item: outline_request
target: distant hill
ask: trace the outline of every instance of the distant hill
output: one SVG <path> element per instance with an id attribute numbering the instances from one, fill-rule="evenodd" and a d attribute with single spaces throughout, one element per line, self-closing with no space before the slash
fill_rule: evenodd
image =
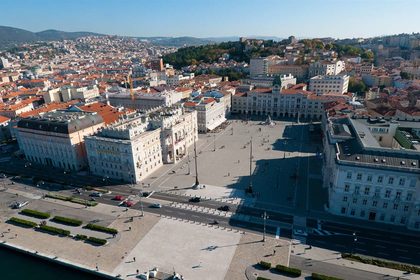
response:
<path id="1" fill-rule="evenodd" d="M 93 36 L 104 36 L 104 34 L 95 33 L 91 32 L 68 32 L 50 29 L 51 30 L 47 30 L 35 33 L 37 36 L 43 40 L 47 41 L 66 40 L 76 39 L 80 37 Z"/>
<path id="2" fill-rule="evenodd" d="M 40 41 L 55 41 L 67 39 L 75 39 L 81 37 L 94 35 L 99 36 L 105 36 L 102 34 L 95 33 L 89 32 L 67 32 L 55 30 L 47 30 L 39 32 L 33 32 L 22 29 L 12 27 L 4 26 L 0 26 L 0 49 L 8 48 L 16 44 L 26 43 Z"/>
<path id="3" fill-rule="evenodd" d="M 182 47 L 187 46 L 197 46 L 211 44 L 216 42 L 214 41 L 209 39 L 183 36 L 185 37 L 137 37 L 137 38 L 142 40 L 146 40 L 154 44 L 164 46 Z"/>
<path id="4" fill-rule="evenodd" d="M 18 44 L 26 42 L 30 42 L 39 40 L 38 36 L 34 33 L 29 31 L 17 28 L 2 26 L 0 26 L 0 48 L 10 46 L 14 44 Z"/>

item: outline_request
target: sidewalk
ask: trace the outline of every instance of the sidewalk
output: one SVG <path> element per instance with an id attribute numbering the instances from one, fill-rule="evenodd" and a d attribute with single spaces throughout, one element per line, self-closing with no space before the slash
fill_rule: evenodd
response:
<path id="1" fill-rule="evenodd" d="M 297 245 L 292 245 L 292 255 L 303 258 L 307 260 L 323 262 L 337 265 L 359 270 L 369 272 L 396 277 L 394 278 L 400 277 L 400 279 L 405 279 L 420 280 L 420 275 L 416 274 L 404 274 L 404 271 L 397 270 L 375 266 L 348 260 L 341 258 L 341 254 L 340 252 L 328 250 L 312 246 L 312 249 L 308 250 L 304 249 L 309 247 L 308 245 L 301 244 Z M 308 270 L 308 267 L 301 267 L 302 270 Z"/>

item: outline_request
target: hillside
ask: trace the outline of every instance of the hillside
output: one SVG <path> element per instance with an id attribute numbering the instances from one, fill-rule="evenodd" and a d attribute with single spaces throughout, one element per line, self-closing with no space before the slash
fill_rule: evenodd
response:
<path id="1" fill-rule="evenodd" d="M 49 29 L 51 30 L 47 30 L 35 33 L 37 36 L 43 40 L 48 41 L 67 40 L 76 39 L 80 37 L 93 36 L 103 36 L 105 35 L 91 32 L 68 32 Z"/>
<path id="2" fill-rule="evenodd" d="M 0 26 L 0 48 L 2 48 L 2 46 L 6 47 L 10 46 L 14 44 L 18 44 L 26 42 L 31 42 L 39 40 L 38 36 L 34 33 L 29 31 L 17 28 L 10 27 L 4 26 Z"/>
<path id="3" fill-rule="evenodd" d="M 225 54 L 228 54 L 230 58 L 240 62 L 244 61 L 249 62 L 252 57 L 275 55 L 282 55 L 284 46 L 279 42 L 275 42 L 271 40 L 266 40 L 261 46 L 255 45 L 247 50 L 245 48 L 245 44 L 238 41 L 234 42 L 224 42 L 219 44 L 191 47 L 180 48 L 177 52 L 169 54 L 163 57 L 165 63 L 173 64 L 175 68 L 179 68 L 190 65 L 198 64 L 199 62 L 212 63 L 216 61 Z"/>
<path id="4" fill-rule="evenodd" d="M 33 32 L 22 29 L 12 27 L 4 26 L 0 26 L 0 49 L 3 49 L 11 47 L 16 44 L 26 43 L 40 41 L 56 41 L 66 39 L 75 39 L 81 37 L 93 35 L 102 36 L 104 35 L 90 32 L 67 32 L 55 30 L 47 30 L 39 32 Z"/>

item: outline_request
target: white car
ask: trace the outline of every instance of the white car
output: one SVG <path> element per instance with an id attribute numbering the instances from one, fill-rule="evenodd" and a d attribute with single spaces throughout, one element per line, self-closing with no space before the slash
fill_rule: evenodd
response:
<path id="1" fill-rule="evenodd" d="M 150 206 L 153 208 L 162 208 L 162 205 L 159 203 L 155 203 Z"/>
<path id="2" fill-rule="evenodd" d="M 102 193 L 98 192 L 94 192 L 89 195 L 92 197 L 101 197 L 102 195 Z"/>
<path id="3" fill-rule="evenodd" d="M 298 229 L 294 229 L 293 232 L 294 235 L 299 236 L 306 236 L 304 237 L 308 236 L 307 232 L 303 231 L 305 230 Z"/>

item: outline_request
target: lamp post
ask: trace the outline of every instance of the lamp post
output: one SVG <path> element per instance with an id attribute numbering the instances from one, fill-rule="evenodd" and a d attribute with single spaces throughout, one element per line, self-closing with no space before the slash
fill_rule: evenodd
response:
<path id="1" fill-rule="evenodd" d="M 261 241 L 265 242 L 266 240 L 266 221 L 269 217 L 266 212 L 265 210 L 262 216 L 264 222 L 263 225 L 263 240 Z"/>
<path id="2" fill-rule="evenodd" d="M 194 187 L 198 187 L 199 186 L 198 171 L 197 156 L 196 143 L 196 139 L 194 139 L 194 153 L 195 163 L 196 179 Z"/>
<path id="3" fill-rule="evenodd" d="M 214 142 L 213 140 L 214 143 L 213 152 L 217 151 L 216 150 L 216 141 L 215 143 L 216 139 L 216 135 L 214 134 L 213 136 L 214 140 L 213 138 Z"/>
<path id="4" fill-rule="evenodd" d="M 352 235 L 353 237 L 353 243 L 351 254 L 354 254 L 355 249 L 357 240 L 358 240 L 357 237 L 356 233 L 354 231 Z"/>
<path id="5" fill-rule="evenodd" d="M 250 180 L 249 181 L 249 185 L 246 191 L 247 193 L 251 193 L 253 192 L 252 185 L 252 161 L 253 157 L 252 152 L 252 138 L 251 136 L 250 143 L 250 159 L 249 172 L 249 176 Z"/>

